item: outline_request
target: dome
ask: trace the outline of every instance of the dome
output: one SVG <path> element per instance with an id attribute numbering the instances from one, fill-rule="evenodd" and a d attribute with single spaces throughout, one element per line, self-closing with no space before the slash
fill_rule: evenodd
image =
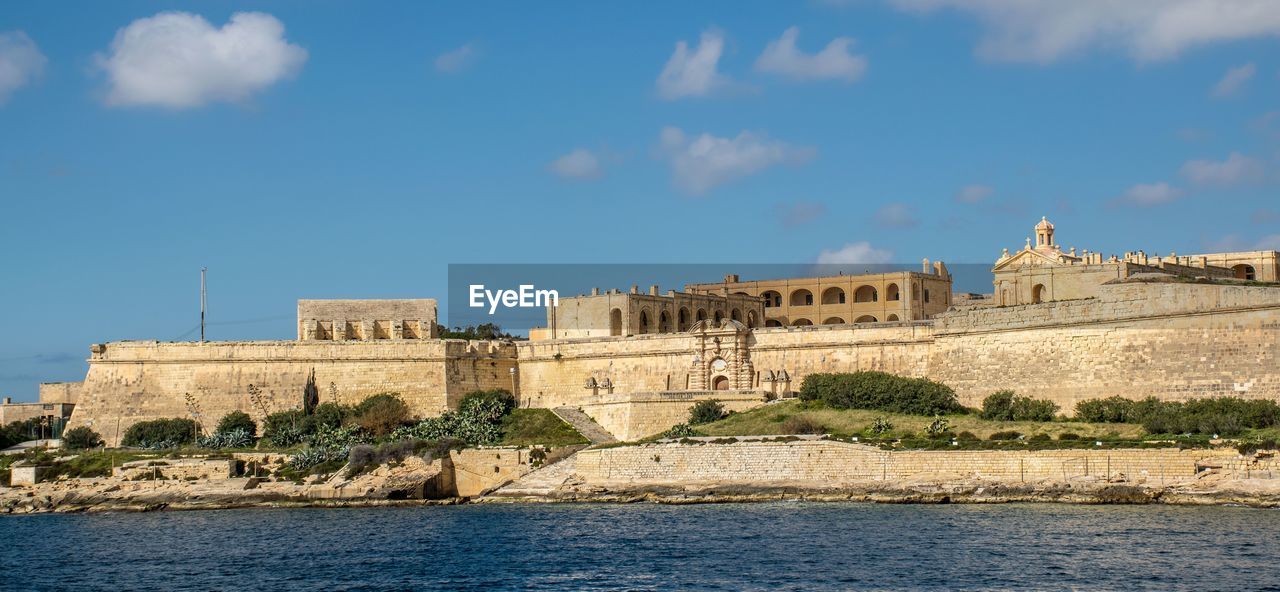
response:
<path id="1" fill-rule="evenodd" d="M 1042 216 L 1042 219 L 1035 227 L 1036 230 L 1051 230 L 1055 227 L 1051 222 L 1047 221 L 1047 218 Z"/>

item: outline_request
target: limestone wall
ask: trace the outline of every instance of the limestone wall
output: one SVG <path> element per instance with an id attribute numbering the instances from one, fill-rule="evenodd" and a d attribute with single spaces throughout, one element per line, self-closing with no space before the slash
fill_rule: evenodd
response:
<path id="1" fill-rule="evenodd" d="M 954 387 L 964 404 L 976 407 L 987 394 L 1003 388 L 1054 401 L 1068 414 L 1080 399 L 1117 395 L 1134 398 L 1150 396 L 1171 400 L 1224 395 L 1280 399 L 1280 288 L 1173 283 L 1128 282 L 1102 286 L 1099 298 L 1005 307 L 969 307 L 923 322 L 754 329 L 746 341 L 754 375 L 750 389 L 795 392 L 810 373 L 873 370 L 935 379 Z M 519 344 L 522 405 L 533 406 L 581 406 L 594 392 L 583 387 L 587 379 L 609 379 L 617 393 L 688 389 L 696 358 L 703 353 L 698 337 L 689 333 L 638 337 L 556 340 Z M 786 383 L 766 381 L 771 376 L 781 380 L 785 373 Z"/>
<path id="2" fill-rule="evenodd" d="M 168 417 L 195 417 L 209 431 L 223 415 L 234 410 L 244 411 L 260 421 L 265 414 L 300 407 L 307 378 L 313 370 L 321 400 L 353 404 L 372 394 L 399 392 L 416 414 L 429 417 L 455 405 L 470 390 L 511 387 L 515 350 L 509 343 L 450 340 L 423 341 L 323 342 L 212 342 L 200 343 L 120 342 L 94 346 L 88 374 L 69 426 L 90 425 L 110 444 L 116 444 L 125 430 L 136 421 Z M 255 403 L 251 393 L 257 391 L 261 403 Z"/>
<path id="3" fill-rule="evenodd" d="M 579 405 L 580 409 L 621 441 L 636 440 L 665 431 L 674 425 L 687 422 L 691 408 L 701 400 L 718 400 L 727 411 L 742 412 L 761 405 L 765 402 L 765 393 L 748 391 L 684 391 L 676 392 L 632 393 L 622 394 L 603 394 L 591 397 Z"/>
<path id="4" fill-rule="evenodd" d="M 1156 397 L 1169 400 L 1214 396 L 1280 399 L 1280 290 L 1274 288 L 1188 284 L 1127 283 L 1105 286 L 1103 298 L 1022 306 L 973 308 L 939 317 L 935 322 L 928 376 L 954 387 L 965 405 L 977 406 L 986 395 L 1003 388 L 1056 402 L 1068 413 L 1078 400 L 1116 395 L 1133 398 Z"/>
<path id="5" fill-rule="evenodd" d="M 56 382 L 54 383 L 41 383 L 39 386 L 39 401 L 42 403 L 60 403 L 73 404 L 77 403 L 78 399 L 83 382 Z"/>
<path id="6" fill-rule="evenodd" d="M 738 484 L 796 482 L 813 482 L 833 485 L 863 481 L 895 481 L 942 477 L 1012 482 L 1073 479 L 1079 477 L 1113 478 L 1123 475 L 1130 480 L 1156 481 L 1190 478 L 1196 474 L 1198 463 L 1219 464 L 1230 462 L 1240 457 L 1235 451 L 1160 449 L 1012 451 L 885 451 L 869 446 L 830 441 L 814 440 L 786 442 L 744 442 L 733 444 L 660 444 L 585 450 L 577 454 L 576 471 L 586 483 L 701 483 Z"/>
<path id="7" fill-rule="evenodd" d="M 453 495 L 464 497 L 474 497 L 501 485 L 523 476 L 534 469 L 529 449 L 503 448 L 485 448 L 483 449 L 468 449 L 451 451 L 441 473 L 442 481 L 438 485 L 438 490 Z"/>

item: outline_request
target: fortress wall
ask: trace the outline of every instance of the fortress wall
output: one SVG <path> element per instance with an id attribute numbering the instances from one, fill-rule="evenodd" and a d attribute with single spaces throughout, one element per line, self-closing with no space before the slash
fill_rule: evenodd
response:
<path id="1" fill-rule="evenodd" d="M 353 404 L 370 395 L 385 392 L 399 392 L 415 413 L 425 416 L 439 414 L 469 390 L 499 386 L 510 388 L 509 370 L 514 364 L 514 348 L 508 344 L 436 340 L 426 341 L 324 342 L 216 342 L 196 343 L 122 342 L 94 346 L 89 371 L 70 425 L 89 425 L 114 445 L 126 429 L 137 421 L 170 417 L 192 417 L 193 410 L 206 430 L 211 430 L 222 416 L 233 410 L 242 410 L 261 422 L 264 410 L 251 402 L 249 385 L 260 390 L 266 414 L 300 407 L 307 378 L 314 369 L 320 400 Z"/>
<path id="2" fill-rule="evenodd" d="M 584 386 L 588 378 L 594 378 L 599 384 L 608 378 L 617 393 L 647 392 L 686 389 L 697 339 L 688 333 L 654 335 L 520 342 L 516 344 L 519 354 L 519 393 L 521 406 L 552 408 L 562 406 L 576 407 L 589 403 L 600 394 L 608 394 L 604 388 L 594 391 Z"/>
<path id="3" fill-rule="evenodd" d="M 791 379 L 790 391 L 798 391 L 804 377 L 812 373 L 872 370 L 919 377 L 927 375 L 932 341 L 931 325 L 926 322 L 905 322 L 889 324 L 859 325 L 840 325 L 755 329 L 750 357 L 757 372 L 773 371 L 777 375 L 784 369 Z"/>
<path id="4" fill-rule="evenodd" d="M 1079 400 L 1117 395 L 1132 398 L 1155 397 L 1171 401 L 1222 395 L 1280 400 L 1280 289 L 1261 287 L 1132 283 L 1105 286 L 1101 298 L 1032 305 L 967 309 L 937 317 L 934 329 L 935 338 L 928 376 L 954 387 L 965 405 L 979 406 L 983 397 L 997 390 L 1011 389 L 1028 396 L 1053 400 L 1068 414 Z"/>
<path id="5" fill-rule="evenodd" d="M 77 403 L 83 384 L 82 382 L 55 382 L 51 383 L 41 383 L 39 386 L 39 401 L 42 403 L 60 403 L 73 404 Z"/>
<path id="6" fill-rule="evenodd" d="M 765 393 L 753 391 L 688 391 L 683 392 L 634 393 L 622 394 L 603 394 L 589 399 L 580 405 L 581 410 L 621 441 L 637 440 L 662 432 L 674 426 L 688 421 L 691 408 L 701 400 L 718 400 L 727 411 L 740 412 L 762 405 L 765 401 Z"/>
<path id="7" fill-rule="evenodd" d="M 1231 450 L 1197 450 L 1159 449 L 1008 451 L 884 451 L 870 446 L 822 440 L 782 442 L 742 442 L 731 444 L 660 444 L 583 450 L 576 457 L 576 472 L 587 484 L 655 484 L 684 483 L 748 484 L 802 482 L 813 482 L 834 485 L 854 482 L 949 478 L 976 479 L 1006 482 L 1028 482 L 1086 477 L 1105 478 L 1123 475 L 1131 480 L 1158 481 L 1193 478 L 1199 462 L 1220 465 L 1238 460 L 1239 454 Z"/>

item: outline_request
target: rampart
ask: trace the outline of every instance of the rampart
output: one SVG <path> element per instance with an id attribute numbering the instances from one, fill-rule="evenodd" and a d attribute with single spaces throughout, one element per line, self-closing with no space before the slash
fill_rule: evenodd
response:
<path id="1" fill-rule="evenodd" d="M 746 349 L 721 352 L 732 363 L 750 360 L 750 389 L 794 393 L 809 373 L 873 370 L 934 379 L 954 387 L 965 405 L 976 406 L 989 393 L 1007 388 L 1029 396 L 1054 400 L 1068 414 L 1078 400 L 1116 395 L 1134 398 L 1153 397 L 1170 400 L 1229 395 L 1280 400 L 1280 287 L 1132 282 L 1104 285 L 1100 298 L 1006 307 L 966 307 L 923 322 L 754 329 L 746 339 Z M 606 378 L 618 393 L 688 389 L 705 364 L 706 348 L 695 334 L 673 334 L 635 337 L 556 340 L 519 344 L 522 399 L 530 406 L 576 406 L 590 402 L 591 389 L 583 387 L 589 378 L 599 383 Z"/>
<path id="2" fill-rule="evenodd" d="M 307 382 L 313 371 L 320 400 L 353 404 L 374 393 L 398 392 L 417 415 L 432 416 L 456 405 L 462 396 L 471 390 L 501 388 L 512 390 L 515 349 L 510 343 L 454 340 L 386 341 L 365 342 L 309 341 L 218 342 L 194 343 L 126 342 L 94 345 L 89 363 L 90 367 L 70 425 L 90 425 L 110 444 L 117 444 L 124 430 L 137 421 L 169 417 L 195 418 L 209 431 L 224 414 L 234 410 L 244 411 L 260 421 L 265 414 L 300 407 Z"/>
<path id="3" fill-rule="evenodd" d="M 585 450 L 576 455 L 576 473 L 586 484 L 685 484 L 714 483 L 720 485 L 801 482 L 830 486 L 867 481 L 907 481 L 919 478 L 937 479 L 941 476 L 1003 482 L 1065 481 L 1083 477 L 1113 479 L 1123 476 L 1126 480 L 1153 483 L 1191 478 L 1204 466 L 1223 466 L 1238 462 L 1239 454 L 1232 450 L 1130 449 L 1105 450 L 1099 449 L 1024 451 L 886 451 L 871 446 L 824 440 L 738 442 L 733 444 L 656 444 Z"/>

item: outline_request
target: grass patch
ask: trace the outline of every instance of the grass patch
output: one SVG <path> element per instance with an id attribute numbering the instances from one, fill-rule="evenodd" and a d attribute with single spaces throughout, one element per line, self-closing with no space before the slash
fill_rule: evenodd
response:
<path id="1" fill-rule="evenodd" d="M 699 431 L 710 436 L 732 436 L 773 435 L 787 433 L 783 425 L 794 417 L 823 426 L 833 435 L 839 437 L 874 437 L 878 439 L 913 438 L 923 435 L 934 418 L 869 410 L 845 409 L 832 409 L 813 402 L 784 401 L 733 415 L 718 421 L 698 426 Z M 992 433 L 1016 431 L 1029 438 L 1038 434 L 1044 434 L 1055 440 L 1063 433 L 1074 433 L 1087 440 L 1139 440 L 1146 436 L 1146 431 L 1138 424 L 1096 423 L 1057 421 L 1042 422 L 1030 421 L 998 421 L 984 420 L 973 414 L 954 414 L 945 416 L 950 422 L 950 430 L 955 433 L 968 432 L 981 440 L 988 440 Z M 893 428 L 884 434 L 874 435 L 867 430 L 877 418 L 886 418 Z"/>
<path id="2" fill-rule="evenodd" d="M 541 445 L 553 448 L 572 445 L 589 444 L 589 440 L 582 435 L 548 409 L 516 409 L 504 417 L 500 427 L 501 437 L 496 444 L 507 446 L 526 446 Z"/>

